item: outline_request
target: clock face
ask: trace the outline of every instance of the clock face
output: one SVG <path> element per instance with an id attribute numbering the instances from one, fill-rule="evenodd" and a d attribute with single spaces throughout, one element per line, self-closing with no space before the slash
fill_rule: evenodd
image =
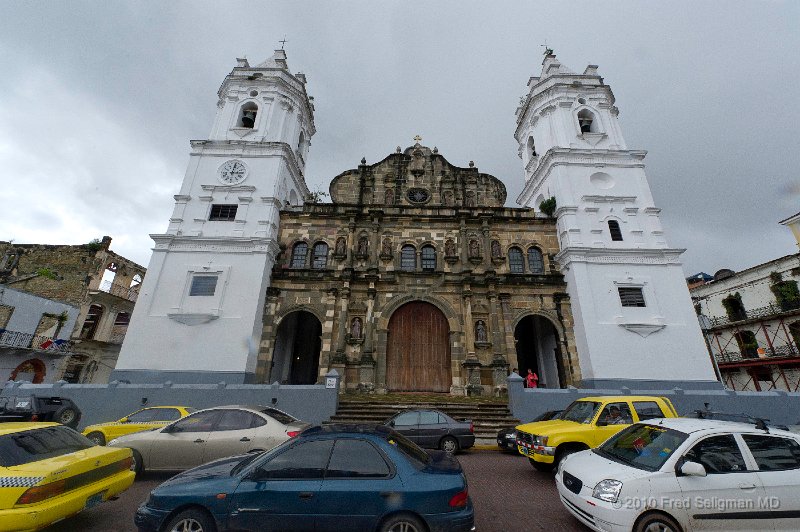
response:
<path id="1" fill-rule="evenodd" d="M 222 165 L 219 170 L 219 178 L 222 183 L 231 185 L 240 183 L 247 177 L 247 168 L 243 162 L 238 160 L 229 160 Z"/>

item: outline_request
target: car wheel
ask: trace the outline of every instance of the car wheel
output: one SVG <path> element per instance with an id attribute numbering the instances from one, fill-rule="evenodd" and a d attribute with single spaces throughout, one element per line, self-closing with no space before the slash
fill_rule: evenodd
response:
<path id="1" fill-rule="evenodd" d="M 77 425 L 80 418 L 80 414 L 74 407 L 68 406 L 63 406 L 54 413 L 53 420 L 71 428 L 75 428 Z"/>
<path id="2" fill-rule="evenodd" d="M 681 532 L 681 527 L 673 518 L 666 514 L 660 513 L 651 513 L 639 519 L 633 528 L 634 532 Z"/>
<path id="3" fill-rule="evenodd" d="M 528 458 L 529 462 L 535 470 L 542 472 L 549 472 L 553 470 L 554 464 L 548 463 L 537 462 L 532 458 Z"/>
<path id="4" fill-rule="evenodd" d="M 144 472 L 144 466 L 141 454 L 136 450 L 132 448 L 133 463 L 131 469 L 137 476 Z"/>
<path id="5" fill-rule="evenodd" d="M 440 442 L 439 448 L 449 454 L 455 453 L 459 448 L 458 443 L 456 439 L 450 436 L 445 436 Z"/>
<path id="6" fill-rule="evenodd" d="M 91 441 L 96 445 L 100 446 L 104 446 L 106 444 L 106 440 L 103 434 L 97 431 L 93 431 L 86 436 Z"/>
<path id="7" fill-rule="evenodd" d="M 216 527 L 212 518 L 205 512 L 199 509 L 187 509 L 177 514 L 167 525 L 163 530 L 167 532 L 216 532 Z"/>
<path id="8" fill-rule="evenodd" d="M 424 532 L 428 529 L 421 520 L 415 516 L 410 514 L 399 514 L 390 517 L 383 522 L 380 531 L 383 532 Z"/>

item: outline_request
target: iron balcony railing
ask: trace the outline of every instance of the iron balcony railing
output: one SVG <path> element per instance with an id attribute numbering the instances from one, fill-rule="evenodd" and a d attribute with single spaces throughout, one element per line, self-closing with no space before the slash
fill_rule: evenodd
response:
<path id="1" fill-rule="evenodd" d="M 772 303 L 767 306 L 754 309 L 748 309 L 738 316 L 731 317 L 727 316 L 722 316 L 710 318 L 710 327 L 717 327 L 751 319 L 755 319 L 769 317 L 800 309 L 800 300 L 796 301 L 785 302 L 781 304 Z"/>
<path id="2" fill-rule="evenodd" d="M 727 351 L 715 354 L 718 364 L 736 363 L 769 359 L 780 359 L 796 357 L 800 357 L 800 353 L 794 345 L 786 345 L 765 349 L 763 354 L 757 355 L 743 354 L 738 351 Z"/>
<path id="3" fill-rule="evenodd" d="M 99 290 L 128 300 L 136 303 L 138 296 L 138 285 L 131 287 L 127 287 L 124 285 L 106 280 L 108 281 L 103 281 L 99 287 Z"/>
<path id="4" fill-rule="evenodd" d="M 63 339 L 53 339 L 52 337 L 2 329 L 0 329 L 0 347 L 9 347 L 30 349 L 44 351 L 54 351 L 66 353 L 70 352 L 72 345 L 71 341 Z"/>

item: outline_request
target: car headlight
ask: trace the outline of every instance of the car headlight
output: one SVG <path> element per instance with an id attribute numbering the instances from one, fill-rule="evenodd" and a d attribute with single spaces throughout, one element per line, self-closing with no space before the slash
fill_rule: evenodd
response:
<path id="1" fill-rule="evenodd" d="M 617 480 L 609 479 L 604 479 L 597 483 L 593 490 L 592 496 L 601 500 L 612 503 L 616 502 L 619 496 L 623 483 Z"/>
<path id="2" fill-rule="evenodd" d="M 532 439 L 534 445 L 542 446 L 546 446 L 549 438 L 548 436 L 540 436 L 534 435 Z"/>

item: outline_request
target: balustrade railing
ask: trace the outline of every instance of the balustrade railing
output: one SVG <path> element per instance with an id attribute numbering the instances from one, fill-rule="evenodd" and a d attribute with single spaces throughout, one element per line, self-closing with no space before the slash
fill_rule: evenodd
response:
<path id="1" fill-rule="evenodd" d="M 53 337 L 0 329 L 0 347 L 10 347 L 50 351 L 69 352 L 72 345 L 69 340 L 61 339 L 53 339 Z"/>
<path id="2" fill-rule="evenodd" d="M 110 281 L 103 281 L 99 287 L 99 290 L 128 300 L 134 302 L 138 299 L 138 285 L 132 287 L 128 287 L 124 285 Z"/>
<path id="3" fill-rule="evenodd" d="M 787 344 L 782 346 L 771 348 L 765 348 L 763 353 L 758 355 L 752 356 L 744 354 L 738 351 L 727 351 L 715 354 L 718 363 L 722 364 L 743 362 L 748 361 L 755 361 L 769 359 L 785 358 L 800 357 L 800 352 L 796 346 Z"/>
<path id="4" fill-rule="evenodd" d="M 800 309 L 800 300 L 795 301 L 783 302 L 782 304 L 772 303 L 766 306 L 753 309 L 747 309 L 743 314 L 732 319 L 728 316 L 722 316 L 710 318 L 710 323 L 711 327 L 717 327 L 751 319 L 770 317 L 794 310 Z"/>

